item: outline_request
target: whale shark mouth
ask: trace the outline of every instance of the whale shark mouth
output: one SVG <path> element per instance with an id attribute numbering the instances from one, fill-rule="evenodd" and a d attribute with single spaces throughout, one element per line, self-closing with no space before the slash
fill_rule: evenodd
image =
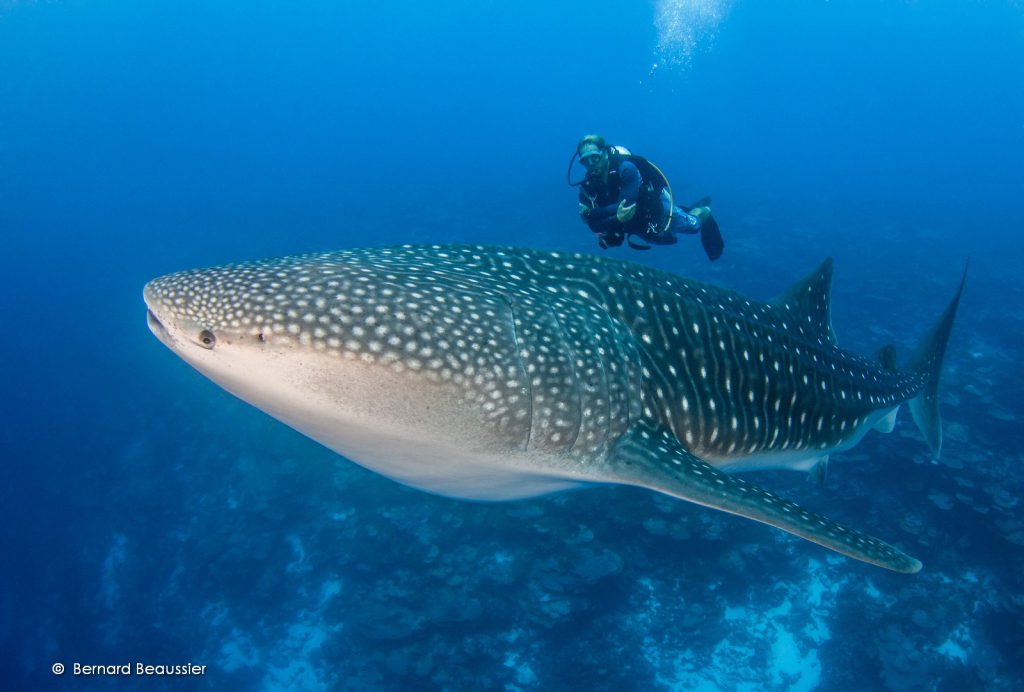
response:
<path id="1" fill-rule="evenodd" d="M 147 325 L 151 331 L 160 341 L 169 346 L 172 341 L 169 331 L 152 310 L 147 308 Z"/>

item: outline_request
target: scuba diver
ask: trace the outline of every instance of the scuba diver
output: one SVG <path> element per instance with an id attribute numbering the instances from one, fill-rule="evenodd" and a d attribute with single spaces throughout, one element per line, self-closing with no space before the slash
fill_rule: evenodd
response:
<path id="1" fill-rule="evenodd" d="M 702 245 L 710 261 L 718 260 L 724 249 L 724 240 L 708 206 L 710 200 L 706 198 L 689 207 L 675 206 L 668 180 L 658 167 L 643 157 L 634 155 L 624 147 L 607 145 L 601 135 L 587 135 L 581 139 L 570 163 L 567 178 L 570 186 L 579 186 L 579 213 L 582 219 L 597 236 L 601 249 L 621 245 L 624 240 L 634 249 L 647 250 L 653 245 L 668 245 L 677 243 L 677 234 L 700 234 Z M 570 177 L 573 164 L 577 157 L 586 169 L 586 175 L 581 181 L 573 182 Z"/>

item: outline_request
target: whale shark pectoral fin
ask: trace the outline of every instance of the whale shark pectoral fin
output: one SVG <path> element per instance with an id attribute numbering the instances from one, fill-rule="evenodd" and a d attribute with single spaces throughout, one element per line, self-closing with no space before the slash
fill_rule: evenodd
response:
<path id="1" fill-rule="evenodd" d="M 719 471 L 684 449 L 673 435 L 656 427 L 638 424 L 618 442 L 611 458 L 610 480 L 625 484 L 641 486 L 685 500 L 766 523 L 850 557 L 899 572 L 914 573 L 920 570 L 922 563 L 888 544 L 848 528 L 774 495 L 758 486 Z"/>

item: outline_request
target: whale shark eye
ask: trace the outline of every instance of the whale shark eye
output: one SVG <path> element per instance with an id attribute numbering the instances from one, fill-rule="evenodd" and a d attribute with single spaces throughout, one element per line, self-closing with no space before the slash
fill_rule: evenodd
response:
<path id="1" fill-rule="evenodd" d="M 204 329 L 199 334 L 199 341 L 201 345 L 208 349 L 213 349 L 216 340 L 214 334 L 209 330 Z"/>

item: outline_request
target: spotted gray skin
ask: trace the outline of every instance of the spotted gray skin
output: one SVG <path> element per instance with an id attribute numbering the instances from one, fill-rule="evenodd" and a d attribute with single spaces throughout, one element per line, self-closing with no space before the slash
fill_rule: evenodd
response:
<path id="1" fill-rule="evenodd" d="M 942 359 L 960 290 L 906 370 L 896 369 L 890 349 L 873 361 L 837 348 L 832 334 L 829 303 L 830 261 L 771 304 L 649 268 L 585 255 L 506 248 L 431 245 L 344 251 L 246 263 L 166 275 L 145 286 L 150 328 L 174 352 L 229 391 L 360 464 L 400 482 L 438 494 L 477 500 L 508 500 L 597 483 L 633 484 L 767 523 L 858 559 L 902 572 L 917 572 L 921 564 L 888 544 L 839 525 L 723 472 L 765 468 L 822 469 L 829 453 L 853 446 L 872 427 L 890 429 L 897 407 L 906 400 L 936 455 L 940 444 L 937 386 Z"/>

